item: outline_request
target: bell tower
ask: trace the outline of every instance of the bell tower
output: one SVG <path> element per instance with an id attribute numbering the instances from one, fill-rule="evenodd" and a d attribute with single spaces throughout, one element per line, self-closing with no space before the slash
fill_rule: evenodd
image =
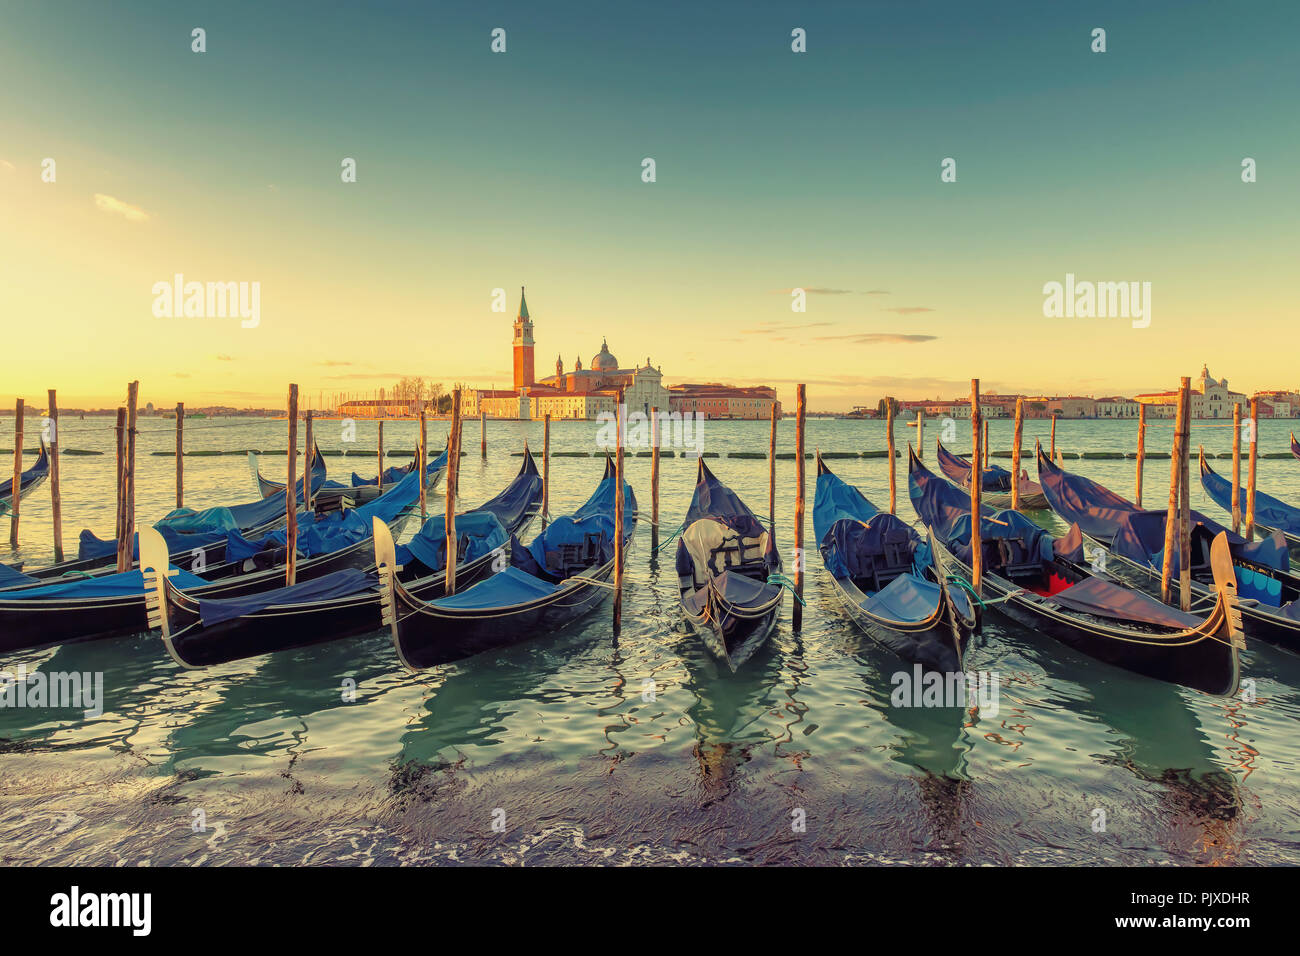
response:
<path id="1" fill-rule="evenodd" d="M 513 356 L 514 386 L 516 390 L 533 386 L 535 382 L 534 373 L 534 350 L 533 327 L 526 304 L 523 287 L 521 287 L 521 302 L 519 314 L 514 323 Z"/>

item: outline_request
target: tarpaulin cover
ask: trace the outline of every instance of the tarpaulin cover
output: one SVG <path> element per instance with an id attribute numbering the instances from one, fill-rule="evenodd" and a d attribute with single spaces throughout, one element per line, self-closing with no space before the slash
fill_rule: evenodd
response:
<path id="1" fill-rule="evenodd" d="M 286 492 L 280 491 L 268 497 L 252 502 L 226 507 L 211 508 L 200 511 L 185 508 L 173 510 L 153 526 L 161 531 L 166 528 L 176 532 L 195 533 L 252 529 L 266 524 L 284 516 L 286 512 Z"/>
<path id="2" fill-rule="evenodd" d="M 865 523 L 853 518 L 844 518 L 834 524 L 819 545 L 828 572 L 838 578 L 868 579 L 876 572 L 891 571 L 895 574 L 911 570 L 913 555 L 921 540 L 916 532 L 900 519 L 883 512 Z"/>
<path id="3" fill-rule="evenodd" d="M 1203 619 L 1166 605 L 1145 593 L 1116 584 L 1101 578 L 1088 577 L 1050 596 L 1050 601 L 1073 610 L 1123 621 L 1139 621 L 1154 625 L 1178 629 L 1193 628 L 1203 623 Z"/>
<path id="4" fill-rule="evenodd" d="M 934 613 L 941 596 L 939 584 L 912 574 L 906 574 L 895 578 L 879 591 L 867 597 L 860 605 L 865 610 L 878 618 L 901 622 L 914 622 L 926 620 Z M 970 615 L 964 592 L 956 591 L 953 596 L 959 612 Z"/>
<path id="5" fill-rule="evenodd" d="M 42 440 L 37 458 L 31 467 L 20 473 L 20 490 L 24 490 L 36 480 L 45 478 L 48 474 L 50 466 L 49 459 L 44 441 Z M 6 499 L 11 497 L 13 483 L 12 472 L 9 477 L 0 483 L 0 499 Z"/>
<path id="6" fill-rule="evenodd" d="M 819 545 L 824 542 L 833 524 L 844 519 L 851 519 L 861 522 L 869 522 L 880 510 L 855 487 L 823 467 L 816 480 L 813 520 L 815 537 Z"/>
<path id="7" fill-rule="evenodd" d="M 1082 476 L 1067 472 L 1048 460 L 1046 456 L 1039 456 L 1039 472 L 1044 492 L 1052 509 L 1067 521 L 1078 524 L 1085 534 L 1109 545 L 1112 552 L 1135 562 L 1158 569 L 1162 567 L 1166 510 L 1142 510 L 1103 486 Z M 1194 535 L 1213 537 L 1225 532 L 1233 557 L 1281 570 L 1289 569 L 1289 558 L 1284 538 L 1278 535 L 1251 543 L 1194 509 L 1189 515 Z"/>
<path id="8" fill-rule="evenodd" d="M 533 601 L 553 594 L 559 585 L 543 581 L 515 567 L 508 567 L 499 573 L 480 581 L 464 591 L 448 597 L 440 598 L 433 602 L 438 607 L 481 610 L 511 607 Z"/>
<path id="9" fill-rule="evenodd" d="M 393 466 L 384 470 L 383 474 L 385 486 L 397 481 L 414 469 L 414 462 L 404 466 Z M 351 487 L 378 485 L 378 478 L 364 478 L 352 471 L 351 478 Z"/>
<path id="10" fill-rule="evenodd" d="M 1300 509 L 1287 504 L 1279 499 L 1256 489 L 1255 498 L 1255 520 L 1259 525 L 1279 530 L 1290 535 L 1300 536 Z M 1201 471 L 1201 482 L 1208 496 L 1226 511 L 1231 512 L 1232 485 L 1230 480 L 1219 475 L 1202 460 Z M 1247 499 L 1246 489 L 1241 487 L 1239 501 L 1244 505 Z"/>
<path id="11" fill-rule="evenodd" d="M 457 515 L 456 522 L 459 555 L 458 564 L 473 561 L 509 543 L 510 536 L 494 513 L 482 510 L 476 510 Z M 446 567 L 446 538 L 445 515 L 438 515 L 428 519 L 418 533 L 404 545 L 398 547 L 396 555 L 399 566 L 407 566 L 412 556 L 432 571 L 440 571 Z"/>
<path id="12" fill-rule="evenodd" d="M 106 598 L 144 594 L 143 576 L 141 570 L 135 569 L 126 572 L 67 580 L 38 587 L 28 588 L 4 595 L 4 600 L 22 600 L 52 598 L 74 599 L 89 598 Z M 183 590 L 196 587 L 203 587 L 210 583 L 188 572 L 173 568 L 176 573 L 168 578 L 173 585 Z"/>
<path id="13" fill-rule="evenodd" d="M 344 569 L 305 582 L 235 598 L 199 600 L 201 622 L 205 628 L 277 605 L 302 605 L 344 597 L 377 586 L 378 576 L 355 569 Z"/>
<path id="14" fill-rule="evenodd" d="M 729 607 L 743 610 L 763 608 L 775 601 L 780 594 L 781 585 L 767 583 L 734 571 L 724 571 L 710 578 L 710 586 L 699 588 L 682 599 L 683 606 L 693 615 L 698 616 L 706 609 L 710 590 L 719 595 L 722 603 Z"/>
<path id="15" fill-rule="evenodd" d="M 418 500 L 419 478 L 417 473 L 411 472 L 371 502 L 354 509 L 302 516 L 300 520 L 297 538 L 297 551 L 307 557 L 328 554 L 369 539 L 373 532 L 372 518 L 377 517 L 389 524 L 415 505 Z M 256 539 L 250 539 L 236 531 L 228 532 L 227 555 L 228 560 L 243 560 L 267 548 L 285 548 L 287 540 L 287 530 L 282 528 Z"/>
<path id="16" fill-rule="evenodd" d="M 948 451 L 940 442 L 936 444 L 939 468 L 948 479 L 964 487 L 968 487 L 972 468 L 967 460 Z M 1011 471 L 995 466 L 991 466 L 982 472 L 982 488 L 987 491 L 996 492 L 1011 492 Z"/>
<path id="17" fill-rule="evenodd" d="M 167 527 L 162 527 L 157 529 L 164 539 L 171 554 L 200 549 L 226 541 L 227 533 L 221 531 L 191 534 L 175 531 Z M 116 541 L 100 539 L 87 529 L 83 529 L 79 537 L 78 558 L 84 560 L 115 555 L 117 548 Z M 139 560 L 139 538 L 136 534 L 133 543 L 133 560 Z"/>
<path id="18" fill-rule="evenodd" d="M 715 477 L 701 459 L 699 478 L 683 524 L 688 529 L 696 522 L 706 518 L 718 521 L 735 531 L 741 539 L 759 539 L 764 537 L 767 529 L 737 495 Z M 699 578 L 695 574 L 695 562 L 684 535 L 679 541 L 676 556 L 676 567 L 679 578 Z M 781 570 L 781 562 L 772 534 L 766 534 L 766 544 L 763 560 L 769 574 Z"/>
<path id="19" fill-rule="evenodd" d="M 7 565 L 0 564 L 0 588 L 4 588 L 33 583 L 41 579 L 39 579 L 23 573 Z"/>

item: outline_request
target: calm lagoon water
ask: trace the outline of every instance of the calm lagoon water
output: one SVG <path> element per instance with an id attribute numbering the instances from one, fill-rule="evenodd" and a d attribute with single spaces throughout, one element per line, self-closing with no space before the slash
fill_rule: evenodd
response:
<path id="1" fill-rule="evenodd" d="M 679 621 L 671 545 L 656 562 L 649 546 L 649 459 L 632 457 L 628 469 L 644 514 L 629 561 L 623 634 L 614 640 L 606 607 L 570 631 L 417 675 L 403 672 L 384 632 L 194 672 L 180 670 L 150 634 L 11 655 L 0 668 L 103 672 L 105 710 L 98 718 L 67 710 L 0 709 L 0 860 L 7 864 L 600 863 L 1263 864 L 1300 863 L 1300 659 L 1267 646 L 1250 646 L 1244 666 L 1257 685 L 1257 701 L 1220 700 L 1119 673 L 990 615 L 968 666 L 999 675 L 1000 711 L 892 708 L 890 676 L 903 665 L 856 630 L 840 610 L 818 559 L 811 560 L 803 633 L 791 633 L 789 602 L 768 648 L 735 674 L 721 673 Z M 462 500 L 471 507 L 502 488 L 517 470 L 523 441 L 540 450 L 541 424 L 489 422 L 489 460 L 478 458 L 478 422 L 465 424 Z M 761 513 L 766 509 L 767 463 L 726 455 L 767 450 L 767 423 L 707 423 L 704 438 L 712 469 Z M 65 539 L 71 550 L 81 527 L 112 533 L 112 457 L 62 459 Z M 171 421 L 141 419 L 137 496 L 139 521 L 154 521 L 174 504 L 173 466 Z M 202 507 L 252 499 L 256 493 L 241 455 L 186 458 L 186 505 Z M 283 421 L 187 420 L 187 449 L 284 449 Z M 602 472 L 600 457 L 554 457 L 551 512 L 561 515 L 585 499 Z M 884 448 L 882 423 L 811 420 L 808 449 L 843 452 Z M 1057 440 L 1065 451 L 1134 449 L 1135 423 L 1061 422 Z M 22 550 L 0 556 L 36 566 L 52 559 L 48 488 L 23 503 Z M 660 503 L 666 532 L 679 524 L 694 485 L 694 461 L 664 460 Z M 885 459 L 844 459 L 830 465 L 879 504 L 888 503 L 888 467 Z M 1261 460 L 1259 488 L 1300 502 L 1300 462 Z M 777 534 L 787 555 L 792 539 L 795 461 L 778 461 Z M 65 420 L 63 447 L 110 450 L 112 421 Z M 1135 462 L 1088 460 L 1066 464 L 1131 496 Z M 362 422 L 355 446 L 372 454 L 326 459 L 331 475 L 374 474 L 374 424 Z M 552 428 L 553 450 L 594 451 L 595 424 L 567 421 Z M 1144 478 L 1148 504 L 1166 499 L 1170 462 L 1153 459 Z M 1215 453 L 1230 450 L 1230 428 L 1198 422 L 1192 438 Z M 1288 422 L 1262 422 L 1261 449 L 1285 452 Z M 414 423 L 388 423 L 384 436 L 390 449 L 414 448 Z M 317 425 L 322 449 L 342 448 L 338 421 Z M 1153 423 L 1147 448 L 1168 450 L 1172 428 Z M 1011 422 L 994 421 L 993 448 L 1010 447 Z M 1026 444 L 1047 436 L 1048 422 L 1026 424 Z M 793 449 L 793 421 L 780 424 L 780 451 Z M 913 518 L 899 462 L 899 513 Z M 1222 517 L 1195 485 L 1192 506 Z M 955 451 L 969 449 L 969 427 L 958 425 Z M 263 462 L 267 474 L 284 473 L 278 455 Z M 431 444 L 443 438 L 445 423 L 430 423 Z M 4 422 L 0 445 L 11 444 L 11 422 Z M 808 536 L 814 470 L 809 462 Z"/>

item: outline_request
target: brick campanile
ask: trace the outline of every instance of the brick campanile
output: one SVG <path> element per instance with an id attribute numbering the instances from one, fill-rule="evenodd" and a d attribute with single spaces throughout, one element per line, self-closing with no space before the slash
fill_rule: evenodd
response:
<path id="1" fill-rule="evenodd" d="M 521 287 L 521 303 L 519 313 L 514 323 L 513 355 L 514 387 L 517 391 L 524 387 L 530 387 L 535 384 L 534 369 L 534 350 L 533 327 L 526 304 L 523 287 Z"/>

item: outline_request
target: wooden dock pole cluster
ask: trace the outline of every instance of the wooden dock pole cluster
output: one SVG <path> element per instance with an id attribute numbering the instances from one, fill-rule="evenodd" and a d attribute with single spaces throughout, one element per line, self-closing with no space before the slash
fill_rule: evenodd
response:
<path id="1" fill-rule="evenodd" d="M 977 597 L 981 594 L 983 567 L 981 528 L 981 510 L 982 470 L 979 466 L 982 450 L 982 434 L 980 404 L 980 388 L 979 379 L 971 379 L 970 411 L 972 426 L 972 467 L 969 485 L 970 489 L 971 521 L 972 579 L 971 583 Z"/>
<path id="2" fill-rule="evenodd" d="M 1190 519 L 1189 490 L 1187 486 L 1188 468 L 1188 449 L 1190 425 L 1190 378 L 1184 377 L 1180 381 L 1171 463 L 1170 488 L 1165 533 L 1161 585 L 1161 598 L 1166 604 L 1172 601 L 1172 573 L 1175 553 L 1179 554 L 1180 580 L 1180 608 L 1185 611 L 1190 610 Z"/>
<path id="3" fill-rule="evenodd" d="M 651 528 L 651 560 L 653 561 L 658 547 L 659 519 L 660 442 L 659 421 L 658 410 L 656 406 L 652 406 L 650 410 L 651 416 L 651 491 L 652 505 Z"/>
<path id="4" fill-rule="evenodd" d="M 183 403 L 178 403 L 176 407 L 175 465 L 176 471 L 176 509 L 183 508 L 183 433 L 185 412 Z"/>
<path id="5" fill-rule="evenodd" d="M 296 584 L 297 504 L 296 486 L 297 452 L 298 384 L 290 384 L 287 402 L 288 441 L 287 460 L 286 504 L 286 585 Z"/>
<path id="6" fill-rule="evenodd" d="M 1023 398 L 1017 398 L 1015 412 L 1012 454 L 1012 473 L 1011 508 L 1018 511 L 1020 507 L 1021 446 L 1023 430 Z M 1054 446 L 1055 416 L 1054 415 L 1052 421 L 1053 441 Z"/>
<path id="7" fill-rule="evenodd" d="M 456 581 L 456 568 L 458 556 L 458 540 L 455 521 L 456 515 L 455 511 L 459 468 L 461 412 L 461 391 L 456 387 L 453 391 L 451 428 L 449 440 L 448 459 L 445 482 L 446 583 L 445 588 L 446 595 L 455 595 Z"/>
<path id="8" fill-rule="evenodd" d="M 805 443 L 806 411 L 806 384 L 797 384 L 796 448 L 796 492 L 794 542 L 795 565 L 794 570 L 794 590 L 797 597 L 792 610 L 793 616 L 792 625 L 794 632 L 800 632 L 802 624 L 804 569 L 806 561 L 804 551 L 805 486 L 806 476 Z"/>
<path id="9" fill-rule="evenodd" d="M 625 561 L 624 536 L 625 514 L 624 475 L 624 447 L 626 443 L 626 410 L 624 389 L 620 387 L 618 397 L 616 426 L 617 446 L 615 456 L 616 498 L 615 513 L 613 621 L 613 633 L 616 638 L 621 634 L 624 559 Z"/>
<path id="10" fill-rule="evenodd" d="M 890 396 L 886 396 L 886 416 L 887 448 L 889 463 L 889 514 L 896 514 L 896 475 L 895 452 L 894 423 L 894 399 Z"/>
<path id="11" fill-rule="evenodd" d="M 550 431 L 551 417 L 550 413 L 545 413 L 544 418 L 542 477 L 542 528 L 545 529 L 549 519 L 549 471 L 550 449 Z"/>
<path id="12" fill-rule="evenodd" d="M 58 411 L 56 389 L 48 389 L 48 398 L 50 477 L 53 539 L 54 549 L 54 559 L 57 564 L 64 560 L 61 525 L 61 502 L 58 431 Z"/>
<path id="13" fill-rule="evenodd" d="M 384 440 L 383 436 L 384 422 L 381 418 L 377 424 L 377 484 L 379 494 L 383 494 L 384 488 Z"/>
<path id="14" fill-rule="evenodd" d="M 1138 508 L 1142 508 L 1143 477 L 1144 473 L 1146 421 L 1146 404 L 1142 402 L 1139 406 L 1138 433 L 1137 446 L 1135 503 Z"/>
<path id="15" fill-rule="evenodd" d="M 1254 536 L 1256 513 L 1256 492 L 1258 429 L 1258 397 L 1252 397 L 1250 408 L 1250 430 L 1247 497 L 1244 535 L 1248 541 L 1254 541 Z"/>
<path id="16" fill-rule="evenodd" d="M 18 548 L 21 495 L 21 484 L 25 404 L 24 399 L 18 398 L 16 402 L 13 468 L 10 502 L 11 523 L 10 532 L 10 548 Z"/>

